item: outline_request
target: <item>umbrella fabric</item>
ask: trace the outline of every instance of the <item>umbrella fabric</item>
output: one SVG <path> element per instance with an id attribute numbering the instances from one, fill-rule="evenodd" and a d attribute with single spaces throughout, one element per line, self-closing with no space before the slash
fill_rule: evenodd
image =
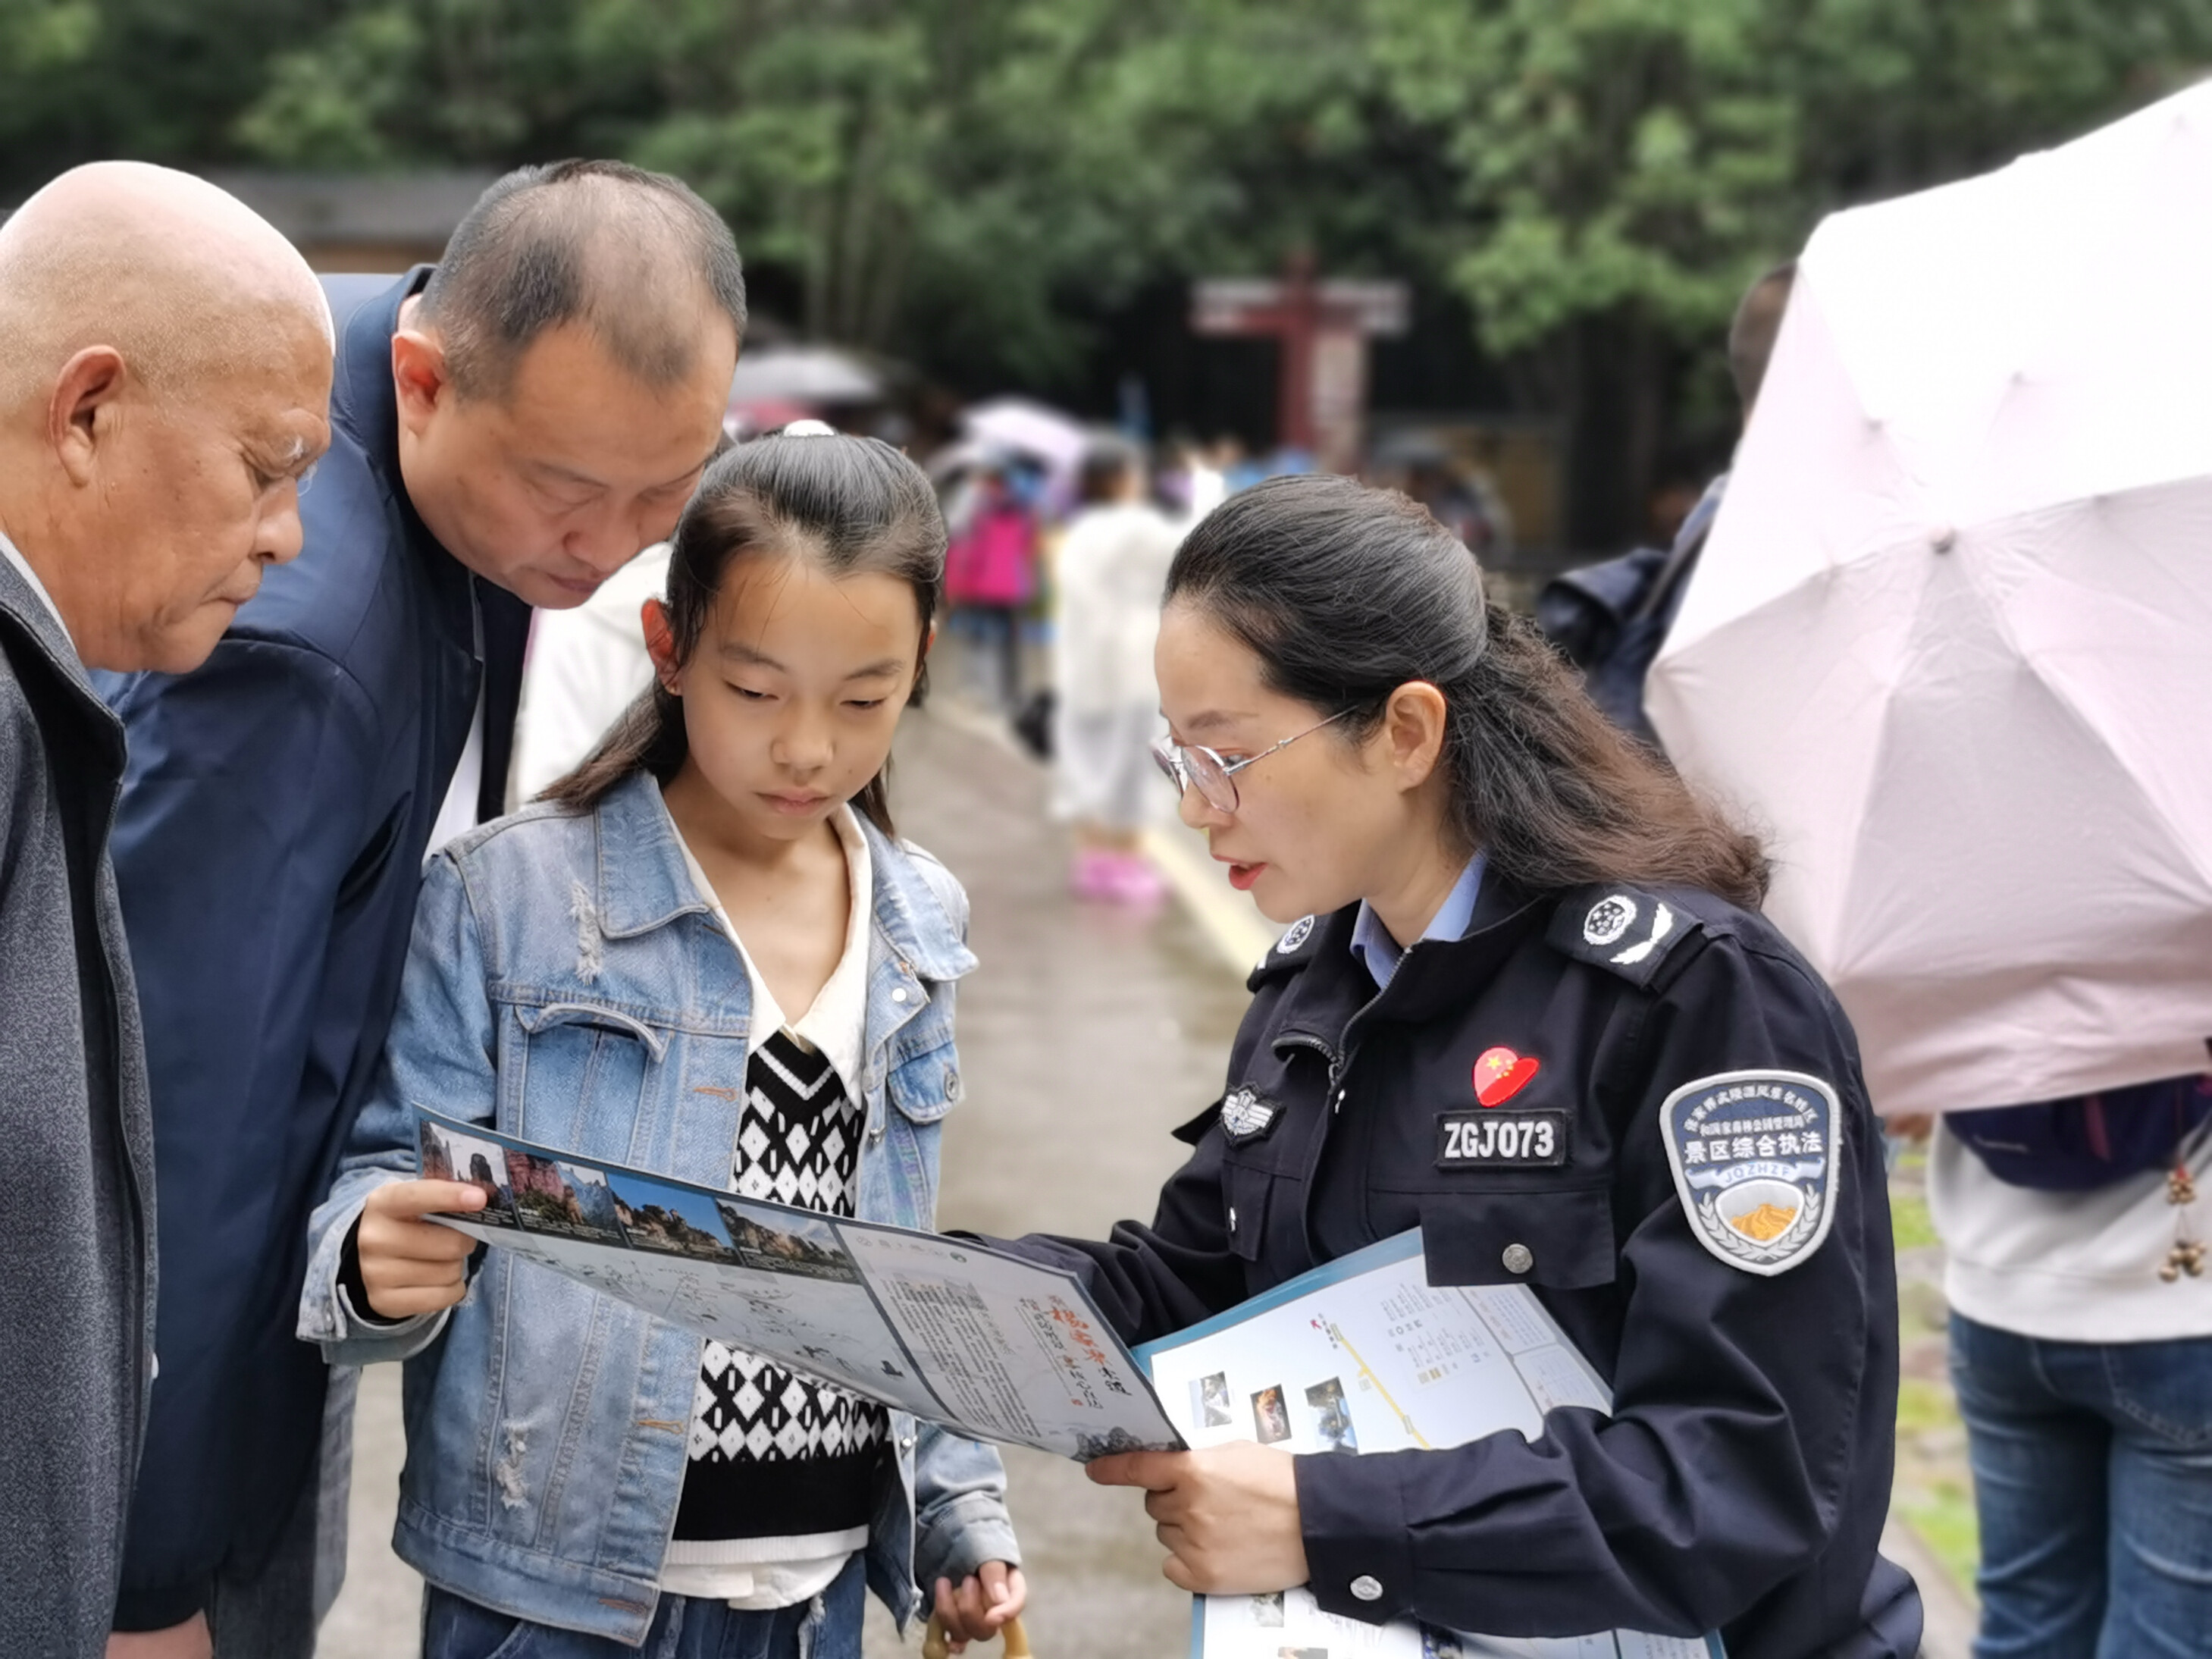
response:
<path id="1" fill-rule="evenodd" d="M 801 404 L 811 408 L 877 402 L 885 395 L 884 382 L 876 373 L 848 355 L 824 346 L 756 347 L 742 354 L 732 378 L 729 400 L 733 406 L 769 401 Z"/>
<path id="2" fill-rule="evenodd" d="M 1832 217 L 1814 234 L 1713 535 L 1648 689 L 1651 716 L 1677 763 L 1771 831 L 1780 867 L 1768 912 L 1832 982 L 1859 1032 L 1875 1103 L 1884 1112 L 1942 1111 L 2057 1097 L 2203 1069 L 2212 1029 L 2212 88 L 2199 88 L 1996 174 Z"/>
<path id="3" fill-rule="evenodd" d="M 967 437 L 997 448 L 1016 451 L 1043 460 L 1053 472 L 1072 471 L 1080 462 L 1091 441 L 1082 423 L 1047 406 L 1021 398 L 1004 398 L 975 405 L 964 411 L 962 426 Z"/>

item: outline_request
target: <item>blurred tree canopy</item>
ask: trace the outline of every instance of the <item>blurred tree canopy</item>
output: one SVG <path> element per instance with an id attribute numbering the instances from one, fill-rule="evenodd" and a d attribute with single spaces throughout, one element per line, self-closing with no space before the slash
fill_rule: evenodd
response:
<path id="1" fill-rule="evenodd" d="M 1401 276 L 1458 297 L 1528 411 L 1569 415 L 1598 399 L 1619 416 L 1592 464 L 1645 479 L 1667 419 L 1730 419 L 1714 346 L 1741 289 L 1832 208 L 1978 170 L 2143 103 L 2212 65 L 2212 0 L 0 0 L 0 198 L 19 194 L 71 161 L 108 154 L 204 164 L 392 171 L 611 153 L 681 173 L 726 212 L 767 289 L 809 331 L 896 352 L 958 383 L 1064 386 L 1081 374 L 1099 315 L 1165 277 L 1269 271 L 1302 246 L 1334 272 Z"/>

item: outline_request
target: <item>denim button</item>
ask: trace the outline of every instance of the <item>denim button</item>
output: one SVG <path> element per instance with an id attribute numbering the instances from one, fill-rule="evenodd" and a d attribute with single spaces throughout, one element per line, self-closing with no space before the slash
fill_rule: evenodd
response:
<path id="1" fill-rule="evenodd" d="M 961 1097 L 961 1079 L 956 1069 L 947 1067 L 945 1079 L 945 1096 L 948 1104 L 957 1103 Z"/>
<path id="2" fill-rule="evenodd" d="M 890 993 L 890 999 L 896 1003 L 904 1003 L 908 999 L 908 990 L 902 986 L 893 988 Z"/>

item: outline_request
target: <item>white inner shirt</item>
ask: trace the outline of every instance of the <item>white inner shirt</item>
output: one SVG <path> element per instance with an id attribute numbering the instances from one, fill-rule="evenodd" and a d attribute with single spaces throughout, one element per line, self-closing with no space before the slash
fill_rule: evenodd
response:
<path id="1" fill-rule="evenodd" d="M 3 533 L 0 533 L 0 555 L 18 571 L 74 647 L 75 642 L 67 624 L 52 596 L 24 555 Z"/>
<path id="2" fill-rule="evenodd" d="M 872 917 L 872 864 L 866 840 L 849 805 L 840 807 L 829 819 L 845 854 L 848 881 L 848 912 L 844 945 L 832 974 L 796 1022 L 788 1020 L 735 929 L 722 902 L 671 815 L 670 825 L 696 889 L 738 952 L 750 982 L 751 1031 L 765 1034 L 781 1030 L 827 1057 L 850 1100 L 866 1109 L 860 1079 L 864 1055 L 870 928 Z M 723 1601 L 738 1611 L 763 1611 L 789 1607 L 819 1594 L 838 1577 L 853 1553 L 866 1546 L 868 1529 L 864 1525 L 839 1533 L 747 1541 L 737 1548 L 773 1547 L 775 1559 L 743 1562 L 698 1560 L 702 1553 L 727 1557 L 732 1546 L 672 1540 L 661 1571 L 659 1588 L 668 1593 Z M 738 1188 L 733 1153 L 732 1187 Z"/>

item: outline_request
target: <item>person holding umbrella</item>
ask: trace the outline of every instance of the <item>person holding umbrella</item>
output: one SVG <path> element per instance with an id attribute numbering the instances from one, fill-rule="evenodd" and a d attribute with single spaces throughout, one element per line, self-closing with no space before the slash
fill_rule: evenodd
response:
<path id="1" fill-rule="evenodd" d="M 1764 849 L 1605 718 L 1531 623 L 1487 599 L 1477 562 L 1417 504 L 1334 477 L 1274 478 L 1225 501 L 1187 537 L 1169 574 L 1154 665 L 1171 736 L 1160 760 L 1232 883 L 1289 929 L 1257 967 L 1221 1099 L 1180 1132 L 1194 1149 L 1146 1225 L 1125 1221 L 1103 1243 L 1032 1236 L 1011 1248 L 1076 1273 L 1127 1341 L 1167 1334 L 1366 1245 L 1419 1226 L 1433 1284 L 1529 1286 L 1611 1385 L 1613 1413 L 1555 1408 L 1534 1439 L 1508 1432 L 1445 1450 L 1294 1455 L 1254 1443 L 1099 1459 L 1093 1480 L 1145 1488 L 1174 1583 L 1193 1591 L 1263 1595 L 1304 1584 L 1330 1613 L 1527 1638 L 1625 1628 L 1689 1637 L 1717 1629 L 1732 1659 L 1911 1658 L 1921 1632 L 1917 1592 L 1876 1550 L 1889 1498 L 1897 1376 L 1897 1308 L 1881 1150 L 1849 1024 L 1824 985 L 1758 910 L 1769 874 Z"/>

